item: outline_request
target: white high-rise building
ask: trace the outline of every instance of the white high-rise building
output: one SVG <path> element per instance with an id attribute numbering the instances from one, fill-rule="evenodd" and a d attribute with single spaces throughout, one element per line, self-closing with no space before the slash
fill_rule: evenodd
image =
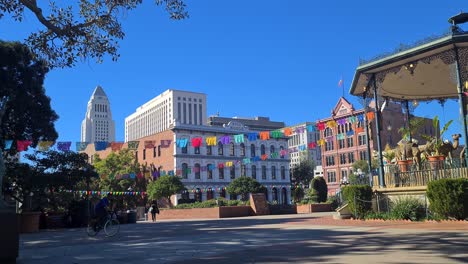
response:
<path id="1" fill-rule="evenodd" d="M 177 122 L 178 124 L 199 125 L 206 125 L 207 119 L 206 94 L 186 91 L 174 90 L 169 89 L 136 109 L 136 111 L 125 119 L 125 142 L 135 140 L 167 130 Z"/>
<path id="2" fill-rule="evenodd" d="M 82 122 L 81 129 L 81 142 L 87 142 L 92 143 L 101 141 L 110 142 L 115 141 L 115 124 L 112 119 L 112 115 L 109 101 L 107 96 L 101 87 L 97 86 L 94 91 L 88 103 L 85 118 Z"/>

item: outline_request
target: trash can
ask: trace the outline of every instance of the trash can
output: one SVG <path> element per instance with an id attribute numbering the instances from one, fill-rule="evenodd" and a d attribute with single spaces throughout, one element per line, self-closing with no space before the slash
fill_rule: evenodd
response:
<path id="1" fill-rule="evenodd" d="M 129 224 L 136 223 L 137 221 L 137 215 L 136 211 L 131 211 L 127 212 L 127 223 Z"/>

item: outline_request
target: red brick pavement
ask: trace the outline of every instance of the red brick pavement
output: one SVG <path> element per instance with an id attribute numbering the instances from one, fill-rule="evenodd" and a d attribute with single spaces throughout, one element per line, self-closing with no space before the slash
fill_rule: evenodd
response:
<path id="1" fill-rule="evenodd" d="M 442 221 L 438 222 L 434 221 L 417 222 L 398 220 L 392 220 L 388 221 L 380 220 L 338 220 L 334 219 L 330 216 L 325 216 L 327 217 L 322 217 L 306 219 L 295 219 L 287 223 L 293 225 L 317 225 L 340 226 L 365 227 L 374 227 L 378 229 L 424 229 L 437 231 L 452 230 L 459 230 L 468 231 L 468 221 Z"/>

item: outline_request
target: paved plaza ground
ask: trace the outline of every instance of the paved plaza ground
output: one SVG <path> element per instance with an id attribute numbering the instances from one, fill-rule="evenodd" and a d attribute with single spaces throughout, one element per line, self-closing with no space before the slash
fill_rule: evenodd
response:
<path id="1" fill-rule="evenodd" d="M 346 220 L 333 220 L 329 213 L 314 213 L 316 214 L 264 216 L 210 220 L 170 220 L 154 223 L 144 222 L 128 225 L 121 225 L 120 233 L 116 237 L 108 238 L 101 234 L 94 238 L 89 238 L 84 229 L 67 229 L 42 231 L 38 233 L 21 235 L 20 256 L 16 263 L 65 263 L 69 264 L 78 263 L 191 263 L 217 264 L 230 263 L 440 263 L 468 263 L 468 222 L 432 223 L 390 222 L 369 222 Z"/>

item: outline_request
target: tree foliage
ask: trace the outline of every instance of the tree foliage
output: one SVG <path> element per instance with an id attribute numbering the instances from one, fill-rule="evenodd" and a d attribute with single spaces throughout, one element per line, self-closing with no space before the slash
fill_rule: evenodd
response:
<path id="1" fill-rule="evenodd" d="M 74 65 L 78 59 L 94 58 L 100 63 L 105 55 L 111 56 L 113 61 L 119 58 L 118 49 L 118 41 L 124 38 L 125 34 L 119 21 L 127 12 L 133 10 L 143 3 L 143 0 L 128 0 L 124 1 L 118 0 L 80 0 L 78 4 L 65 1 L 50 1 L 47 7 L 44 2 L 33 0 L 0 0 L 0 19 L 7 13 L 16 21 L 22 22 L 26 11 L 30 11 L 37 19 L 44 28 L 31 33 L 26 40 L 27 45 L 34 51 L 37 56 L 46 60 L 51 67 L 69 67 Z M 171 19 L 179 20 L 188 17 L 183 0 L 155 0 L 156 6 L 164 5 Z"/>
<path id="2" fill-rule="evenodd" d="M 302 160 L 297 166 L 293 167 L 292 172 L 292 180 L 291 180 L 293 184 L 300 184 L 307 185 L 314 177 L 314 165 L 312 161 L 306 160 Z"/>
<path id="3" fill-rule="evenodd" d="M 99 182 L 99 188 L 108 191 L 121 191 L 125 192 L 130 191 L 135 191 L 142 192 L 146 191 L 148 179 L 144 177 L 135 177 L 134 179 L 126 178 L 118 178 L 115 176 L 133 173 L 137 174 L 140 173 L 145 174 L 139 163 L 136 162 L 134 152 L 127 149 L 123 149 L 118 152 L 113 152 L 104 159 L 100 159 L 98 155 L 96 155 L 94 165 L 98 174 L 100 175 Z M 132 207 L 145 202 L 141 197 L 133 196 L 127 196 L 122 199 L 111 198 L 112 202 L 118 207 Z"/>
<path id="4" fill-rule="evenodd" d="M 170 202 L 170 196 L 174 194 L 178 193 L 185 189 L 183 184 L 178 177 L 174 176 L 170 176 L 166 175 L 167 176 L 160 176 L 157 180 L 152 182 L 148 184 L 147 189 L 148 198 L 151 200 L 156 200 L 162 198 L 167 198 Z"/>
<path id="5" fill-rule="evenodd" d="M 315 177 L 311 180 L 309 192 L 308 196 L 309 196 L 310 200 L 314 200 L 319 203 L 325 202 L 327 201 L 328 191 L 327 183 L 323 177 L 319 176 Z"/>
<path id="6" fill-rule="evenodd" d="M 0 134 L 1 138 L 16 140 L 32 140 L 32 146 L 36 146 L 39 141 L 55 141 L 58 136 L 53 123 L 58 119 L 58 115 L 52 109 L 50 105 L 50 98 L 45 94 L 45 90 L 43 86 L 45 76 L 48 70 L 43 61 L 36 61 L 28 48 L 18 42 L 8 42 L 0 41 L 0 105 L 1 109 L 0 116 L 1 123 Z M 12 152 L 16 149 L 12 147 Z"/>
<path id="7" fill-rule="evenodd" d="M 241 200 L 246 200 L 249 193 L 258 193 L 262 191 L 261 185 L 259 182 L 252 178 L 244 176 L 234 179 L 226 188 L 226 189 L 230 194 L 235 195 L 241 195 Z"/>
<path id="8" fill-rule="evenodd" d="M 50 98 L 46 96 L 43 86 L 44 79 L 48 69 L 43 61 L 34 60 L 33 56 L 27 47 L 17 42 L 8 42 L 0 41 L 0 138 L 14 140 L 32 140 L 32 146 L 36 146 L 40 140 L 47 141 L 55 141 L 58 136 L 53 123 L 58 119 L 57 114 L 53 111 L 50 105 Z M 4 155 L 0 155 L 0 186 L 2 186 L 5 173 Z M 12 147 L 9 154 L 13 156 L 16 154 L 16 148 Z M 0 139 L 0 147 L 4 149 L 4 141 Z"/>
<path id="9" fill-rule="evenodd" d="M 90 180 L 92 178 L 98 178 L 91 165 L 87 163 L 87 157 L 86 153 L 66 152 L 51 150 L 48 151 L 36 151 L 35 153 L 24 155 L 28 163 L 9 163 L 7 166 L 7 176 L 6 181 L 9 192 L 22 201 L 24 201 L 33 194 L 34 200 L 34 207 L 48 207 L 55 211 L 60 207 L 67 207 L 62 198 L 66 190 L 73 190 L 80 181 Z M 26 203 L 27 207 L 33 204 Z M 40 201 L 48 201 L 42 203 Z"/>

